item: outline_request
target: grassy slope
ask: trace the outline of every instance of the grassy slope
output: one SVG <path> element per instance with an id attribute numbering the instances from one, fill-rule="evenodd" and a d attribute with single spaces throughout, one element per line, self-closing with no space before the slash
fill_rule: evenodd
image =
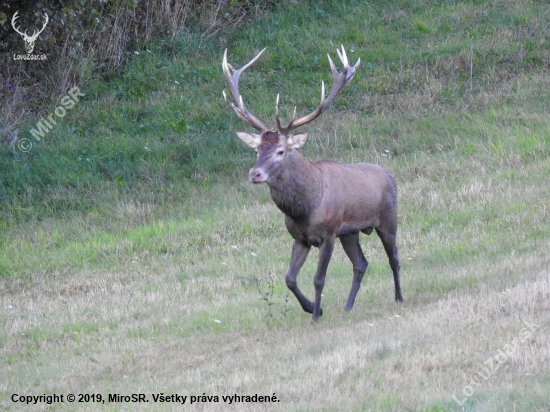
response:
<path id="1" fill-rule="evenodd" d="M 544 2 L 522 1 L 422 2 L 410 1 L 311 6 L 292 5 L 218 41 L 182 36 L 176 44 L 149 44 L 134 57 L 124 78 L 107 84 L 92 80 L 81 87 L 88 98 L 65 117 L 63 125 L 27 153 L 4 159 L 4 179 L 13 183 L 3 209 L 0 266 L 0 384 L 3 406 L 19 409 L 8 400 L 12 393 L 97 393 L 278 394 L 279 404 L 238 404 L 235 409 L 312 410 L 463 410 L 452 398 L 464 399 L 463 388 L 473 385 L 465 410 L 545 410 L 550 403 L 549 302 L 550 191 L 549 42 L 545 37 L 550 16 Z M 351 267 L 338 247 L 328 273 L 322 322 L 314 327 L 283 284 L 291 241 L 265 188 L 250 187 L 244 179 L 254 157 L 230 132 L 240 126 L 222 100 L 221 54 L 226 45 L 237 67 L 266 44 L 269 51 L 241 82 L 249 107 L 268 120 L 276 93 L 281 92 L 283 106 L 305 112 L 316 104 L 321 80 L 330 80 L 325 54 L 343 42 L 352 58 L 363 59 L 357 76 L 328 113 L 308 129 L 312 137 L 304 151 L 308 157 L 377 162 L 391 170 L 398 182 L 400 203 L 400 248 L 405 305 L 394 304 L 390 271 L 377 236 L 361 240 L 370 265 L 352 314 L 342 313 L 351 280 Z M 486 382 L 478 376 L 485 362 L 520 334 L 526 320 L 540 325 Z M 301 271 L 300 282 L 305 293 L 311 295 L 315 252 Z M 226 410 L 221 403 L 189 406 L 198 410 Z M 118 404 L 110 409 L 128 409 L 130 405 Z M 146 405 L 165 410 L 166 404 Z"/>

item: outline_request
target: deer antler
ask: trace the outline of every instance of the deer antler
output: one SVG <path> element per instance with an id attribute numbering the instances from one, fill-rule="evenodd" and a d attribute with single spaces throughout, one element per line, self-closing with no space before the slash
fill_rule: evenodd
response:
<path id="1" fill-rule="evenodd" d="M 343 71 L 339 74 L 329 54 L 327 54 L 332 72 L 333 80 L 333 86 L 327 98 L 325 98 L 325 91 L 324 82 L 322 82 L 320 103 L 316 109 L 311 113 L 295 121 L 296 115 L 296 107 L 294 110 L 292 119 L 286 127 L 282 127 L 281 124 L 278 107 L 279 103 L 279 96 L 277 96 L 276 105 L 276 112 L 275 117 L 279 131 L 284 135 L 288 135 L 291 131 L 312 121 L 322 114 L 331 104 L 334 99 L 342 89 L 353 77 L 357 68 L 361 62 L 359 58 L 355 65 L 350 67 L 344 47 L 342 45 L 342 52 L 337 48 L 337 52 L 343 66 Z"/>
<path id="2" fill-rule="evenodd" d="M 268 130 L 260 120 L 247 110 L 241 95 L 240 96 L 238 85 L 240 75 L 258 59 L 267 48 L 264 48 L 249 62 L 240 69 L 233 68 L 227 61 L 227 49 L 225 50 L 222 65 L 223 71 L 229 88 L 237 104 L 236 105 L 229 101 L 224 90 L 223 95 L 225 100 L 235 112 L 240 119 L 261 132 Z"/>
<path id="3" fill-rule="evenodd" d="M 26 34 L 26 30 L 24 33 L 19 30 L 15 25 L 15 20 L 19 17 L 18 15 L 18 11 L 15 11 L 17 12 L 13 15 L 11 23 L 12 23 L 12 26 L 17 33 L 24 37 L 28 37 L 28 35 Z"/>
<path id="4" fill-rule="evenodd" d="M 46 27 L 47 23 L 49 22 L 49 18 L 47 14 L 43 14 L 45 15 L 45 21 L 42 28 L 38 31 L 35 30 L 35 31 L 31 37 L 32 40 L 36 40 L 38 36 L 43 32 Z"/>
<path id="5" fill-rule="evenodd" d="M 28 35 L 26 29 L 24 33 L 19 30 L 15 25 L 15 20 L 19 17 L 18 15 L 18 11 L 17 11 L 12 18 L 12 25 L 15 31 L 22 36 L 23 36 L 26 41 L 35 41 L 45 28 L 48 22 L 49 22 L 49 18 L 47 14 L 45 14 L 45 23 L 44 21 L 43 26 L 39 31 L 35 30 L 32 36 Z"/>

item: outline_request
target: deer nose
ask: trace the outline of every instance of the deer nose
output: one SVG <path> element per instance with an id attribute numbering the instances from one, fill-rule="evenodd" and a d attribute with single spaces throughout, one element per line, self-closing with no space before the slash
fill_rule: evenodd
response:
<path id="1" fill-rule="evenodd" d="M 249 177 L 251 182 L 254 183 L 261 183 L 266 181 L 267 177 L 265 173 L 262 169 L 256 168 L 252 168 L 249 172 Z"/>

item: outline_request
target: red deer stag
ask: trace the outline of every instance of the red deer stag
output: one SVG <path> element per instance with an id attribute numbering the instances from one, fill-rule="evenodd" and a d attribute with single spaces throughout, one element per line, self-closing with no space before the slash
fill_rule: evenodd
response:
<path id="1" fill-rule="evenodd" d="M 296 120 L 296 108 L 289 124 L 283 127 L 279 115 L 279 95 L 276 100 L 275 113 L 277 131 L 269 130 L 262 121 L 249 112 L 239 92 L 239 78 L 244 71 L 259 59 L 265 49 L 240 69 L 233 68 L 227 61 L 227 48 L 224 54 L 222 65 L 227 84 L 237 104 L 231 103 L 223 92 L 225 100 L 241 120 L 259 131 L 260 135 L 236 131 L 237 136 L 246 144 L 255 149 L 257 156 L 256 165 L 248 172 L 251 183 L 267 183 L 273 201 L 285 215 L 285 226 L 294 240 L 286 283 L 305 311 L 312 314 L 312 321 L 316 322 L 322 314 L 321 299 L 327 268 L 333 252 L 335 239 L 339 238 L 345 252 L 353 264 L 354 277 L 345 310 L 351 310 L 368 264 L 359 243 L 359 231 L 369 235 L 375 230 L 380 238 L 387 254 L 394 278 L 396 301 L 403 301 L 400 286 L 398 253 L 396 248 L 397 214 L 396 186 L 393 177 L 382 167 L 370 163 L 344 164 L 333 161 L 308 162 L 297 150 L 306 143 L 307 133 L 291 135 L 291 131 L 311 122 L 323 113 L 342 89 L 353 77 L 360 61 L 350 68 L 343 45 L 341 51 L 337 50 L 344 69 L 340 74 L 328 55 L 333 78 L 333 86 L 327 98 L 322 82 L 320 104 L 312 113 Z M 308 300 L 297 287 L 297 276 L 309 253 L 311 246 L 319 247 L 318 267 L 314 278 L 315 302 Z"/>

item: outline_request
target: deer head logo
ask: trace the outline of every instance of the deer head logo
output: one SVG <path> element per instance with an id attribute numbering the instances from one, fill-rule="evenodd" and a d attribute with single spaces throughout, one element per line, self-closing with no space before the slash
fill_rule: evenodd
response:
<path id="1" fill-rule="evenodd" d="M 39 36 L 45 28 L 49 20 L 48 16 L 49 15 L 45 14 L 45 20 L 42 29 L 38 31 L 36 29 L 31 37 L 28 35 L 26 30 L 22 33 L 16 26 L 16 20 L 19 16 L 18 17 L 18 10 L 14 15 L 11 22 L 14 29 L 18 34 L 20 34 L 25 42 L 25 47 L 28 54 L 32 53 L 34 48 L 35 42 Z"/>

